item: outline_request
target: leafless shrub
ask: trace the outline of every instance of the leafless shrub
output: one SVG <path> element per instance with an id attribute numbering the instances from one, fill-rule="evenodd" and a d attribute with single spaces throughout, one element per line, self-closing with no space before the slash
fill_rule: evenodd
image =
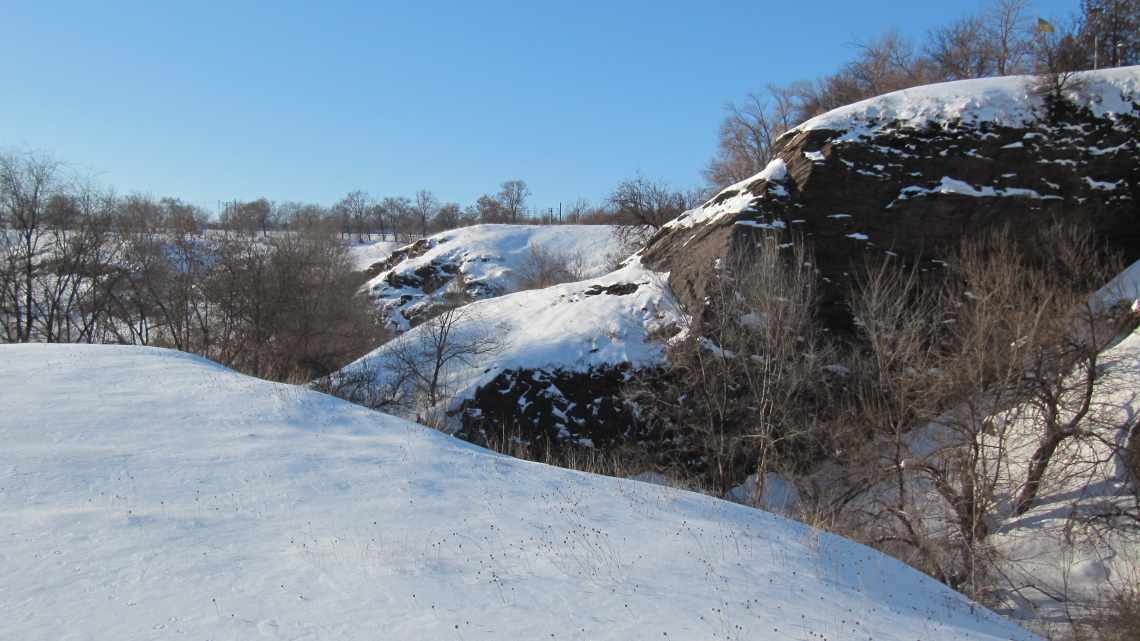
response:
<path id="1" fill-rule="evenodd" d="M 1114 325 L 1107 312 L 1088 302 L 1089 282 L 1104 283 L 1119 265 L 1105 258 L 1087 231 L 1064 225 L 1045 226 L 1035 238 L 1021 242 L 1004 229 L 966 242 L 949 259 L 946 275 L 935 283 L 921 283 L 919 271 L 885 262 L 870 267 L 851 295 L 863 347 L 852 356 L 852 414 L 872 436 L 861 466 L 871 475 L 859 486 L 876 492 L 862 508 L 875 515 L 869 540 L 976 598 L 985 596 L 993 557 L 986 540 L 1000 515 L 1025 513 L 1033 504 L 1047 478 L 1068 474 L 1073 461 L 1056 461 L 1055 454 L 1066 441 L 1095 437 L 1097 420 L 1092 411 L 1094 389 L 1103 380 L 1098 356 L 1106 341 L 1105 328 Z M 1005 456 L 1016 438 L 1036 444 L 1023 476 L 1013 478 Z"/>
<path id="2" fill-rule="evenodd" d="M 1066 104 L 1068 94 L 1081 89 L 1084 84 L 1080 72 L 1091 67 L 1086 48 L 1080 44 L 1077 30 L 1072 24 L 1041 22 L 1033 42 L 1033 51 L 1037 76 L 1032 89 L 1045 100 L 1048 111 L 1052 113 Z"/>
<path id="3" fill-rule="evenodd" d="M 579 254 L 560 253 L 532 242 L 528 247 L 527 257 L 520 267 L 517 276 L 519 289 L 541 289 L 562 283 L 578 281 L 584 279 L 584 258 Z"/>
<path id="4" fill-rule="evenodd" d="M 717 152 L 704 173 L 710 184 L 722 188 L 746 179 L 761 171 L 774 156 L 776 140 L 797 123 L 797 113 L 794 89 L 769 85 L 763 93 L 750 93 L 742 103 L 728 103 L 725 107 L 726 115 L 720 126 Z"/>
<path id="5" fill-rule="evenodd" d="M 385 357 L 378 366 L 381 370 L 381 378 L 389 378 L 388 387 L 405 390 L 421 422 L 429 421 L 442 422 L 441 404 L 455 391 L 449 388 L 450 376 L 458 366 L 472 366 L 476 360 L 494 354 L 504 347 L 497 329 L 469 306 L 446 309 L 410 332 L 397 337 L 391 341 Z"/>
<path id="6" fill-rule="evenodd" d="M 1140 589 L 1135 587 L 1110 598 L 1106 607 L 1102 613 L 1099 621 L 1094 622 L 1094 628 L 1100 631 L 1098 637 L 1100 641 L 1137 641 L 1140 637 Z"/>
<path id="7" fill-rule="evenodd" d="M 631 400 L 645 408 L 647 421 L 691 435 L 696 451 L 705 462 L 708 485 L 721 493 L 753 473 L 757 474 L 756 500 L 764 493 L 764 474 L 773 471 L 789 472 L 817 453 L 827 413 L 822 402 L 827 387 L 829 352 L 819 335 L 815 316 L 816 280 L 812 256 L 801 241 L 784 246 L 777 235 L 763 235 L 722 263 L 717 278 L 711 286 L 706 308 L 686 310 L 693 321 L 682 341 L 675 341 L 668 353 L 674 383 L 655 380 L 630 387 Z"/>
<path id="8" fill-rule="evenodd" d="M 698 205 L 703 198 L 701 192 L 674 190 L 664 183 L 638 176 L 621 182 L 608 197 L 608 204 L 612 212 L 612 220 L 617 226 L 616 233 L 622 250 L 627 256 L 640 249 L 651 236 L 662 226 L 685 211 Z"/>

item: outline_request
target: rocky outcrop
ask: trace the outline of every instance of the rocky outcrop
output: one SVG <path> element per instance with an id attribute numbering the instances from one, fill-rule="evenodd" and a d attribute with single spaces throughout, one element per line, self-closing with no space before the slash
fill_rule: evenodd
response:
<path id="1" fill-rule="evenodd" d="M 671 273 L 670 287 L 690 309 L 700 309 L 714 262 L 730 254 L 732 246 L 747 243 L 760 231 L 804 235 L 813 249 L 825 292 L 825 312 L 835 325 L 844 323 L 842 295 L 866 254 L 890 252 L 910 258 L 935 262 L 946 248 L 987 227 L 1009 224 L 1014 234 L 1025 233 L 1054 220 L 1088 221 L 1104 241 L 1131 260 L 1140 259 L 1140 145 L 1140 92 L 1140 67 L 1088 78 L 1084 90 L 1058 102 L 1033 95 L 1031 78 L 972 81 L 918 89 L 868 101 L 809 122 L 780 139 L 775 161 L 759 176 L 724 190 L 703 206 L 668 225 L 650 241 L 642 256 L 647 267 Z M 993 99 L 1004 109 L 989 115 L 989 93 L 1001 90 Z"/>
<path id="2" fill-rule="evenodd" d="M 565 276 L 585 278 L 603 275 L 608 271 L 618 244 L 611 227 L 596 225 L 477 225 L 436 234 L 397 250 L 384 260 L 373 264 L 367 271 L 368 281 L 363 285 L 389 327 L 399 332 L 407 331 L 446 309 L 472 301 L 499 297 L 531 286 L 527 276 L 542 267 L 536 261 L 549 265 L 562 260 L 566 265 Z"/>

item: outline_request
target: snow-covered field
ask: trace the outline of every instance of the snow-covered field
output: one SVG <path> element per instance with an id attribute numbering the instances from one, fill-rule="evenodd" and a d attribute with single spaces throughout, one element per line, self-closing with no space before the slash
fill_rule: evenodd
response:
<path id="1" fill-rule="evenodd" d="M 66 345 L 0 346 L 0 639 L 459 639 L 875 639 L 1030 639 L 1034 637 L 918 573 L 874 551 L 763 512 L 670 488 L 573 472 L 499 456 L 421 427 L 297 387 L 263 382 L 186 354 L 150 348 Z"/>
<path id="2" fill-rule="evenodd" d="M 612 226 L 592 225 L 498 225 L 486 224 L 440 232 L 422 241 L 427 249 L 417 255 L 409 256 L 373 278 L 364 286 L 395 327 L 408 329 L 408 317 L 414 316 L 418 308 L 435 303 L 440 297 L 453 293 L 452 282 L 459 282 L 467 293 L 477 298 L 487 298 L 517 291 L 523 287 L 519 278 L 527 272 L 533 248 L 566 259 L 582 278 L 599 276 L 607 272 L 621 250 Z"/>

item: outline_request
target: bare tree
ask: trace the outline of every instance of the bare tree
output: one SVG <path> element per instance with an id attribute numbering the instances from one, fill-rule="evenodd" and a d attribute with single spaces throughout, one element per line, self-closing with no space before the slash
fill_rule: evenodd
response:
<path id="1" fill-rule="evenodd" d="M 829 350 L 819 333 L 816 315 L 816 275 L 811 254 L 799 239 L 787 246 L 776 234 L 766 234 L 742 244 L 738 252 L 722 261 L 715 280 L 709 284 L 707 302 L 701 309 L 687 310 L 691 323 L 668 350 L 670 373 L 664 377 L 651 376 L 630 386 L 630 400 L 638 405 L 649 428 L 679 434 L 675 439 L 690 442 L 694 451 L 685 458 L 702 462 L 702 473 L 710 487 L 722 492 L 756 474 L 754 501 L 763 497 L 765 476 L 768 472 L 798 472 L 819 449 L 826 419 Z"/>
<path id="2" fill-rule="evenodd" d="M 720 127 L 717 152 L 704 173 L 710 184 L 717 188 L 722 188 L 748 178 L 762 170 L 773 157 L 775 140 L 795 124 L 797 113 L 792 90 L 769 85 L 764 94 L 750 93 L 742 103 L 728 103 L 725 107 L 727 114 Z"/>
<path id="3" fill-rule="evenodd" d="M 939 74 L 947 79 L 963 79 L 984 77 L 996 69 L 996 57 L 991 49 L 989 39 L 990 34 L 983 19 L 977 16 L 968 16 L 948 25 L 935 29 L 928 35 L 927 54 L 938 68 Z"/>
<path id="4" fill-rule="evenodd" d="M 966 242 L 948 258 L 947 272 L 939 278 L 883 262 L 869 269 L 852 295 L 852 305 L 864 347 L 852 355 L 852 415 L 872 434 L 863 463 L 848 463 L 867 472 L 859 487 L 871 491 L 864 508 L 870 513 L 868 540 L 957 588 L 979 597 L 988 592 L 987 573 L 994 563 L 986 541 L 1001 514 L 1023 514 L 1032 504 L 1062 442 L 1091 437 L 1093 391 L 1101 377 L 1097 355 L 1106 342 L 1105 327 L 1112 325 L 1101 310 L 1087 301 L 1088 290 L 1115 268 L 1085 230 L 1059 225 L 1043 227 L 1032 239 L 1016 240 L 1006 228 Z M 1015 438 L 1036 441 L 1033 455 L 1021 478 L 1007 460 Z M 929 493 L 941 499 L 940 507 L 930 503 Z"/>
<path id="5" fill-rule="evenodd" d="M 937 75 L 929 61 L 920 55 L 915 45 L 896 30 L 891 29 L 875 39 L 857 44 L 859 56 L 845 67 L 842 73 L 852 77 L 866 97 L 880 95 L 885 93 L 931 82 L 937 80 Z"/>
<path id="6" fill-rule="evenodd" d="M 383 374 L 410 386 L 417 400 L 416 412 L 433 412 L 448 394 L 448 378 L 456 366 L 470 366 L 478 359 L 499 351 L 502 347 L 502 341 L 493 327 L 468 306 L 447 308 L 411 332 L 402 335 L 391 342 L 387 361 L 382 368 Z"/>
<path id="7" fill-rule="evenodd" d="M 431 192 L 427 190 L 421 190 L 417 192 L 415 200 L 412 207 L 412 211 L 418 223 L 419 229 L 419 234 L 423 237 L 427 237 L 429 225 L 434 218 L 439 208 L 439 202 Z"/>
<path id="8" fill-rule="evenodd" d="M 520 217 L 526 215 L 526 202 L 531 193 L 525 181 L 515 179 L 504 182 L 496 198 L 505 219 L 512 223 L 517 223 Z"/>
<path id="9" fill-rule="evenodd" d="M 990 53 L 996 73 L 1003 76 L 1018 73 L 1023 73 L 1026 69 L 1026 61 L 1032 50 L 1032 44 L 1028 13 L 1030 6 L 1030 0 L 993 0 L 983 12 L 982 19 L 986 26 Z"/>
<path id="10" fill-rule="evenodd" d="M 1076 29 L 1070 24 L 1039 19 L 1033 46 L 1034 59 L 1037 78 L 1035 89 L 1038 94 L 1045 98 L 1048 109 L 1052 112 L 1065 104 L 1067 93 L 1080 87 L 1081 81 L 1079 72 L 1090 67 L 1091 62 L 1088 50 L 1081 46 Z"/>
<path id="11" fill-rule="evenodd" d="M 363 241 L 363 236 L 369 227 L 369 220 L 375 213 L 370 196 L 365 192 L 357 190 L 349 193 L 333 206 L 333 213 L 341 221 L 342 233 L 349 234 L 355 232 L 359 241 Z"/>
<path id="12" fill-rule="evenodd" d="M 460 207 L 457 203 L 447 203 L 442 205 L 438 208 L 432 221 L 432 227 L 438 231 L 453 229 L 464 225 L 464 219 L 462 211 Z"/>
<path id="13" fill-rule="evenodd" d="M 378 214 L 386 218 L 393 231 L 393 240 L 399 241 L 402 233 L 406 242 L 410 237 L 409 231 L 415 223 L 412 211 L 413 207 L 412 203 L 407 197 L 385 197 L 379 204 Z"/>
<path id="14" fill-rule="evenodd" d="M 260 231 L 264 237 L 268 234 L 268 230 L 272 215 L 272 207 L 268 200 L 262 199 L 244 202 L 235 200 L 226 204 L 220 215 L 220 222 L 223 228 L 229 231 L 244 234 L 253 234 Z"/>
<path id="15" fill-rule="evenodd" d="M 1093 50 L 1093 67 L 1115 67 L 1140 63 L 1140 0 L 1081 0 L 1080 37 L 1082 46 Z"/>
<path id="16" fill-rule="evenodd" d="M 673 190 L 662 181 L 655 181 L 640 176 L 620 182 L 607 198 L 613 222 L 618 225 L 616 232 L 626 254 L 639 248 L 659 228 L 685 211 L 699 205 L 702 193 Z"/>
<path id="17" fill-rule="evenodd" d="M 35 325 L 38 321 L 37 280 L 41 270 L 46 249 L 46 237 L 49 231 L 48 206 L 53 197 L 62 193 L 63 186 L 60 163 L 44 155 L 11 153 L 0 155 L 0 222 L 2 227 L 3 273 L 0 277 L 6 320 L 4 329 L 7 340 L 14 342 L 27 342 L 33 339 Z"/>

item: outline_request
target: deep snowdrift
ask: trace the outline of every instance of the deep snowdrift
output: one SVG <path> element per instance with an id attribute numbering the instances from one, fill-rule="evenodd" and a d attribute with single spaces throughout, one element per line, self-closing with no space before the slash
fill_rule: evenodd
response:
<path id="1" fill-rule="evenodd" d="M 715 638 L 1028 639 L 1032 636 L 901 564 L 860 546 L 762 512 L 669 488 L 572 472 L 495 455 L 427 429 L 297 387 L 260 381 L 184 353 L 130 346 L 0 346 L 0 534 L 0 639 L 260 638 L 413 639 L 711 639 Z"/>
<path id="2" fill-rule="evenodd" d="M 487 224 L 441 232 L 397 251 L 397 261 L 368 281 L 365 287 L 394 327 L 406 330 L 409 326 L 409 318 L 415 318 L 419 309 L 433 304 L 459 287 L 471 298 L 487 298 L 517 291 L 521 288 L 520 278 L 527 270 L 532 248 L 539 248 L 549 254 L 565 258 L 586 278 L 604 274 L 620 248 L 611 226 L 589 225 L 495 225 Z"/>

